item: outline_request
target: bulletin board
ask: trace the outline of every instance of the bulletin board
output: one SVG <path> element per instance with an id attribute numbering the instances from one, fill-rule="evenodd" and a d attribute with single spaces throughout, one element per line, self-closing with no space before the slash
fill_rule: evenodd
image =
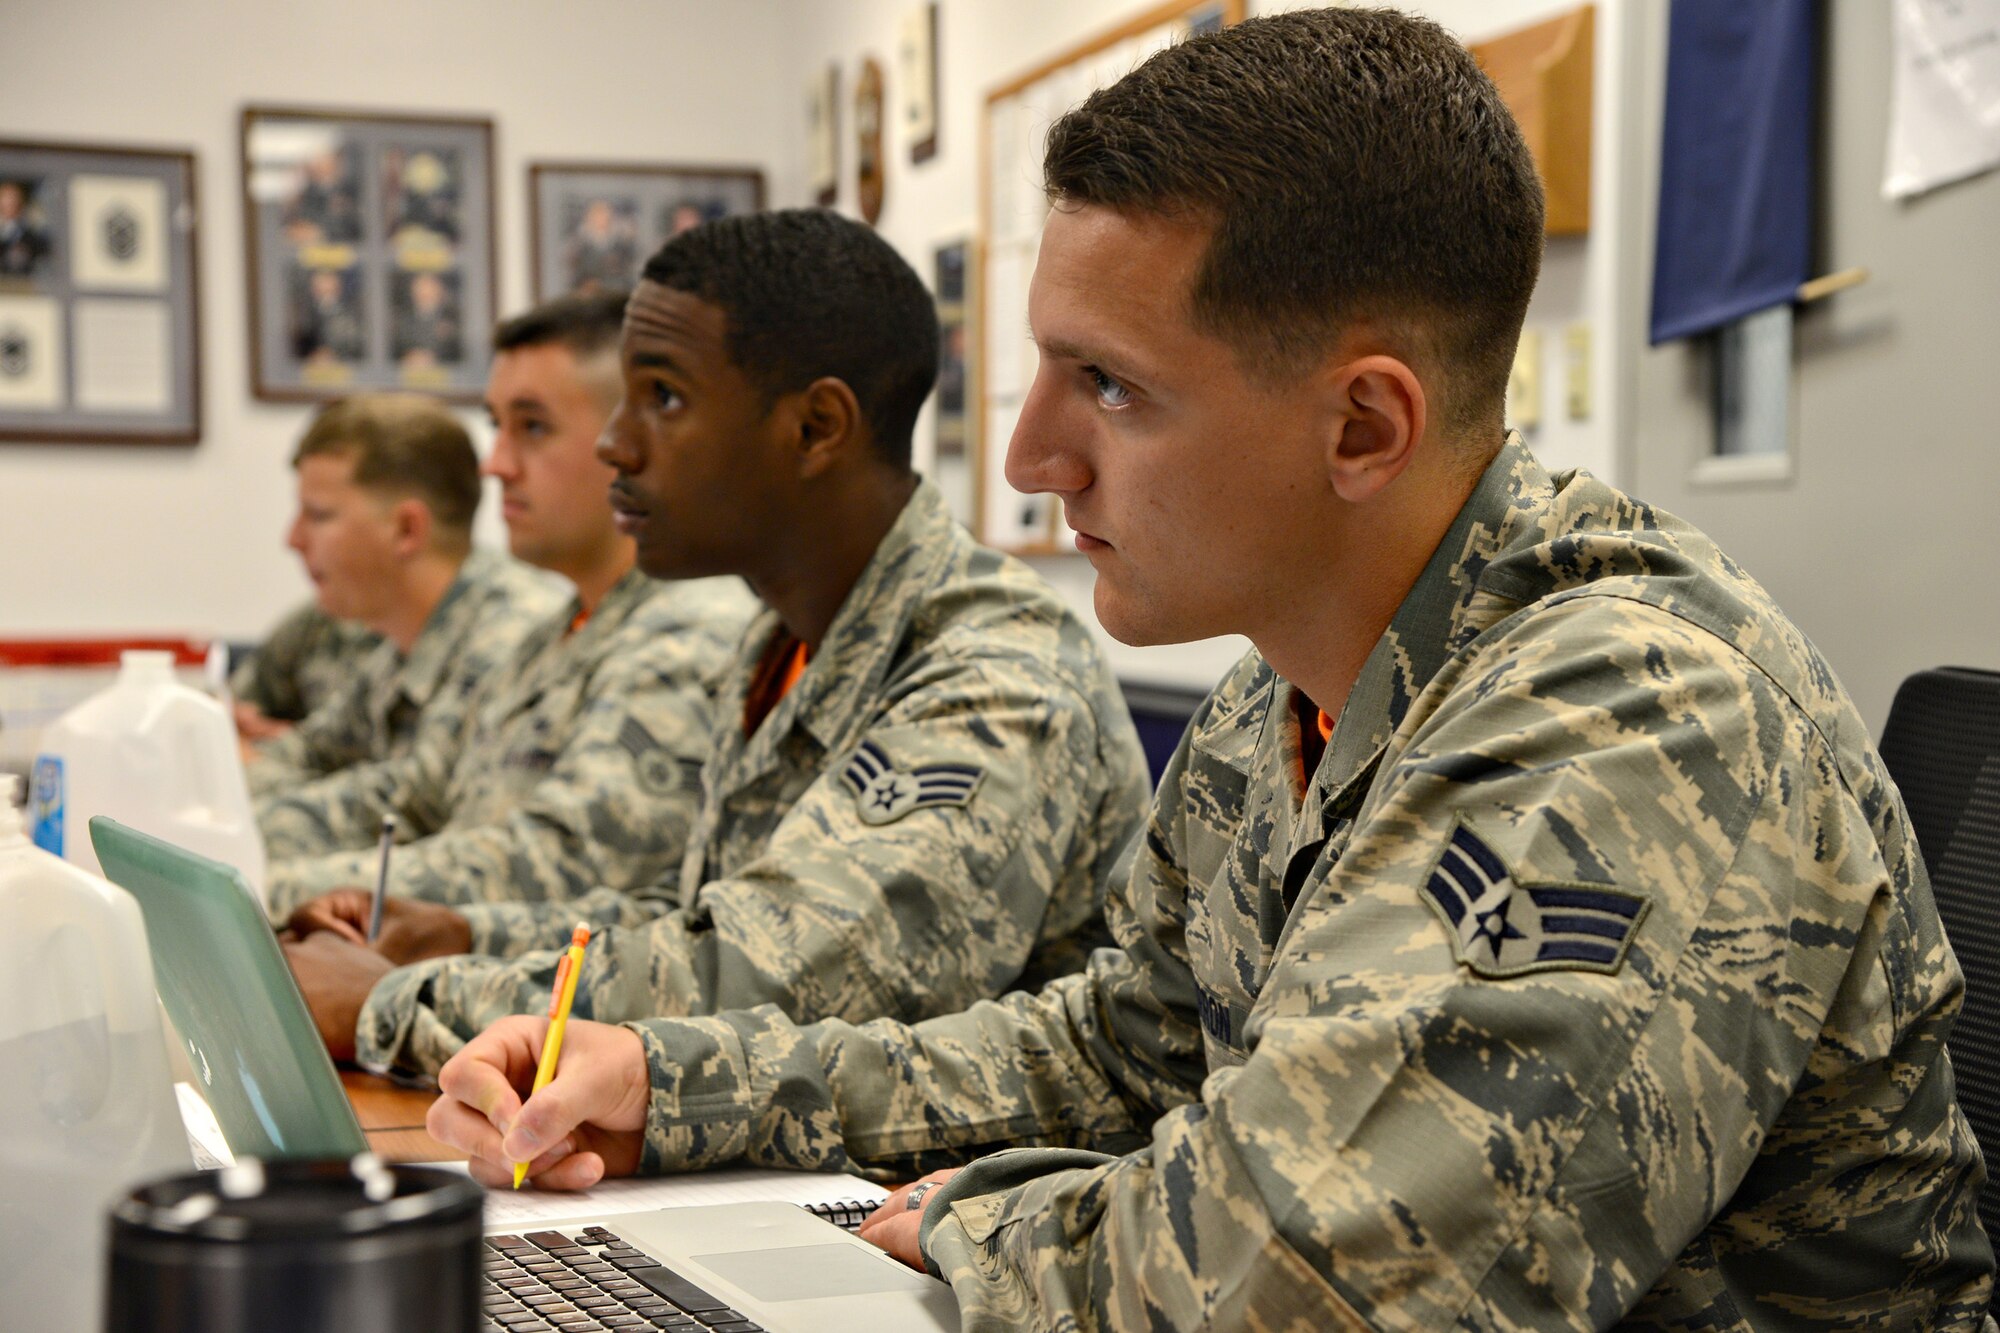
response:
<path id="1" fill-rule="evenodd" d="M 977 343 L 978 408 L 969 422 L 973 460 L 975 532 L 987 544 L 1024 555 L 1073 552 L 1058 501 L 1047 495 L 1023 496 L 1007 485 L 1003 473 L 1005 450 L 1037 366 L 1037 354 L 1028 333 L 1027 295 L 1048 208 L 1042 187 L 1042 158 L 1050 124 L 1093 91 L 1116 81 L 1152 54 L 1189 35 L 1216 30 L 1244 19 L 1247 0 L 1171 0 L 1058 54 L 988 93 L 982 119 L 980 225 L 984 237 L 973 304 L 982 328 Z"/>

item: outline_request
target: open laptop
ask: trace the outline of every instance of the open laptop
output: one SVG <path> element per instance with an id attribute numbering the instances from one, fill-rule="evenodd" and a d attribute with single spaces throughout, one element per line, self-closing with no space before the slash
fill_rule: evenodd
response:
<path id="1" fill-rule="evenodd" d="M 562 1219 L 541 1230 L 487 1227 L 485 1326 L 523 1333 L 588 1333 L 607 1328 L 651 1328 L 667 1333 L 806 1333 L 956 1333 L 960 1320 L 949 1288 L 792 1203 L 743 1203 Z M 367 1143 L 267 919 L 237 870 L 99 816 L 90 820 L 90 833 L 105 874 L 140 901 L 158 988 L 232 1153 L 261 1157 L 344 1157 L 367 1151 Z"/>

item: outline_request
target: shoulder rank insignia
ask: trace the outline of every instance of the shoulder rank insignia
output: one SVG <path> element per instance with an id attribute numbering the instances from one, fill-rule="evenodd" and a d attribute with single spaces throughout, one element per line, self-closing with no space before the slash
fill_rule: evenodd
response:
<path id="1" fill-rule="evenodd" d="M 926 765 L 907 771 L 896 769 L 882 749 L 871 741 L 861 744 L 842 771 L 841 782 L 855 798 L 859 815 L 869 825 L 889 824 L 918 809 L 968 804 L 984 776 L 983 770 L 969 765 L 945 763 Z"/>
<path id="2" fill-rule="evenodd" d="M 1618 972 L 1649 904 L 1644 896 L 1603 885 L 1575 883 L 1518 883 L 1497 854 L 1465 822 L 1459 821 L 1423 888 L 1424 897 L 1446 924 L 1457 960 L 1479 975 L 1498 978 L 1551 969 Z"/>

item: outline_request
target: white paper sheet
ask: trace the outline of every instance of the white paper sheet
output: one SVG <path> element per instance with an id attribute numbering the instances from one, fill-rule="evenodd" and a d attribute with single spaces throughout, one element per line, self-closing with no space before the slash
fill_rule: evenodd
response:
<path id="1" fill-rule="evenodd" d="M 1883 191 L 1886 198 L 1903 198 L 2000 166 L 2000 0 L 1895 0 L 1891 125 Z"/>
<path id="2" fill-rule="evenodd" d="M 153 177 L 76 175 L 70 182 L 72 280 L 78 287 L 90 290 L 165 292 L 168 284 L 167 199 L 165 183 Z"/>
<path id="3" fill-rule="evenodd" d="M 170 306 L 161 300 L 79 298 L 74 305 L 76 407 L 89 411 L 158 413 L 170 411 L 173 404 Z"/>
<path id="4" fill-rule="evenodd" d="M 519 1191 L 489 1188 L 486 1193 L 485 1220 L 488 1225 L 520 1225 L 594 1214 L 617 1214 L 671 1207 L 774 1201 L 804 1205 L 856 1201 L 873 1204 L 887 1197 L 888 1191 L 876 1184 L 847 1175 L 748 1168 L 712 1171 L 680 1176 L 626 1178 L 604 1182 L 592 1190 L 567 1193 L 540 1191 L 528 1186 Z M 465 1170 L 464 1163 L 429 1164 L 448 1170 Z"/>
<path id="5" fill-rule="evenodd" d="M 57 410 L 64 405 L 62 313 L 57 301 L 40 296 L 0 296 L 0 409 Z"/>

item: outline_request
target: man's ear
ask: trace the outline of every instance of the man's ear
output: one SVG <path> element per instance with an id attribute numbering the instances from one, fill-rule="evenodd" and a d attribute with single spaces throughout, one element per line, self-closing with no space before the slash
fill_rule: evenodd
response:
<path id="1" fill-rule="evenodd" d="M 411 559 L 427 550 L 431 542 L 435 519 L 429 509 L 421 500 L 411 497 L 396 501 L 390 512 L 393 548 L 400 559 Z"/>
<path id="2" fill-rule="evenodd" d="M 1328 441 L 1327 464 L 1335 492 L 1348 503 L 1362 503 L 1374 497 L 1408 466 L 1427 427 L 1427 401 L 1421 381 L 1407 363 L 1393 356 L 1378 354 L 1359 358 L 1333 369 L 1327 382 L 1335 403 L 1332 438 Z"/>
<path id="3" fill-rule="evenodd" d="M 864 445 L 865 424 L 854 392 L 844 380 L 829 376 L 815 380 L 795 398 L 793 417 L 801 478 L 808 479 L 822 475 L 855 448 Z"/>

